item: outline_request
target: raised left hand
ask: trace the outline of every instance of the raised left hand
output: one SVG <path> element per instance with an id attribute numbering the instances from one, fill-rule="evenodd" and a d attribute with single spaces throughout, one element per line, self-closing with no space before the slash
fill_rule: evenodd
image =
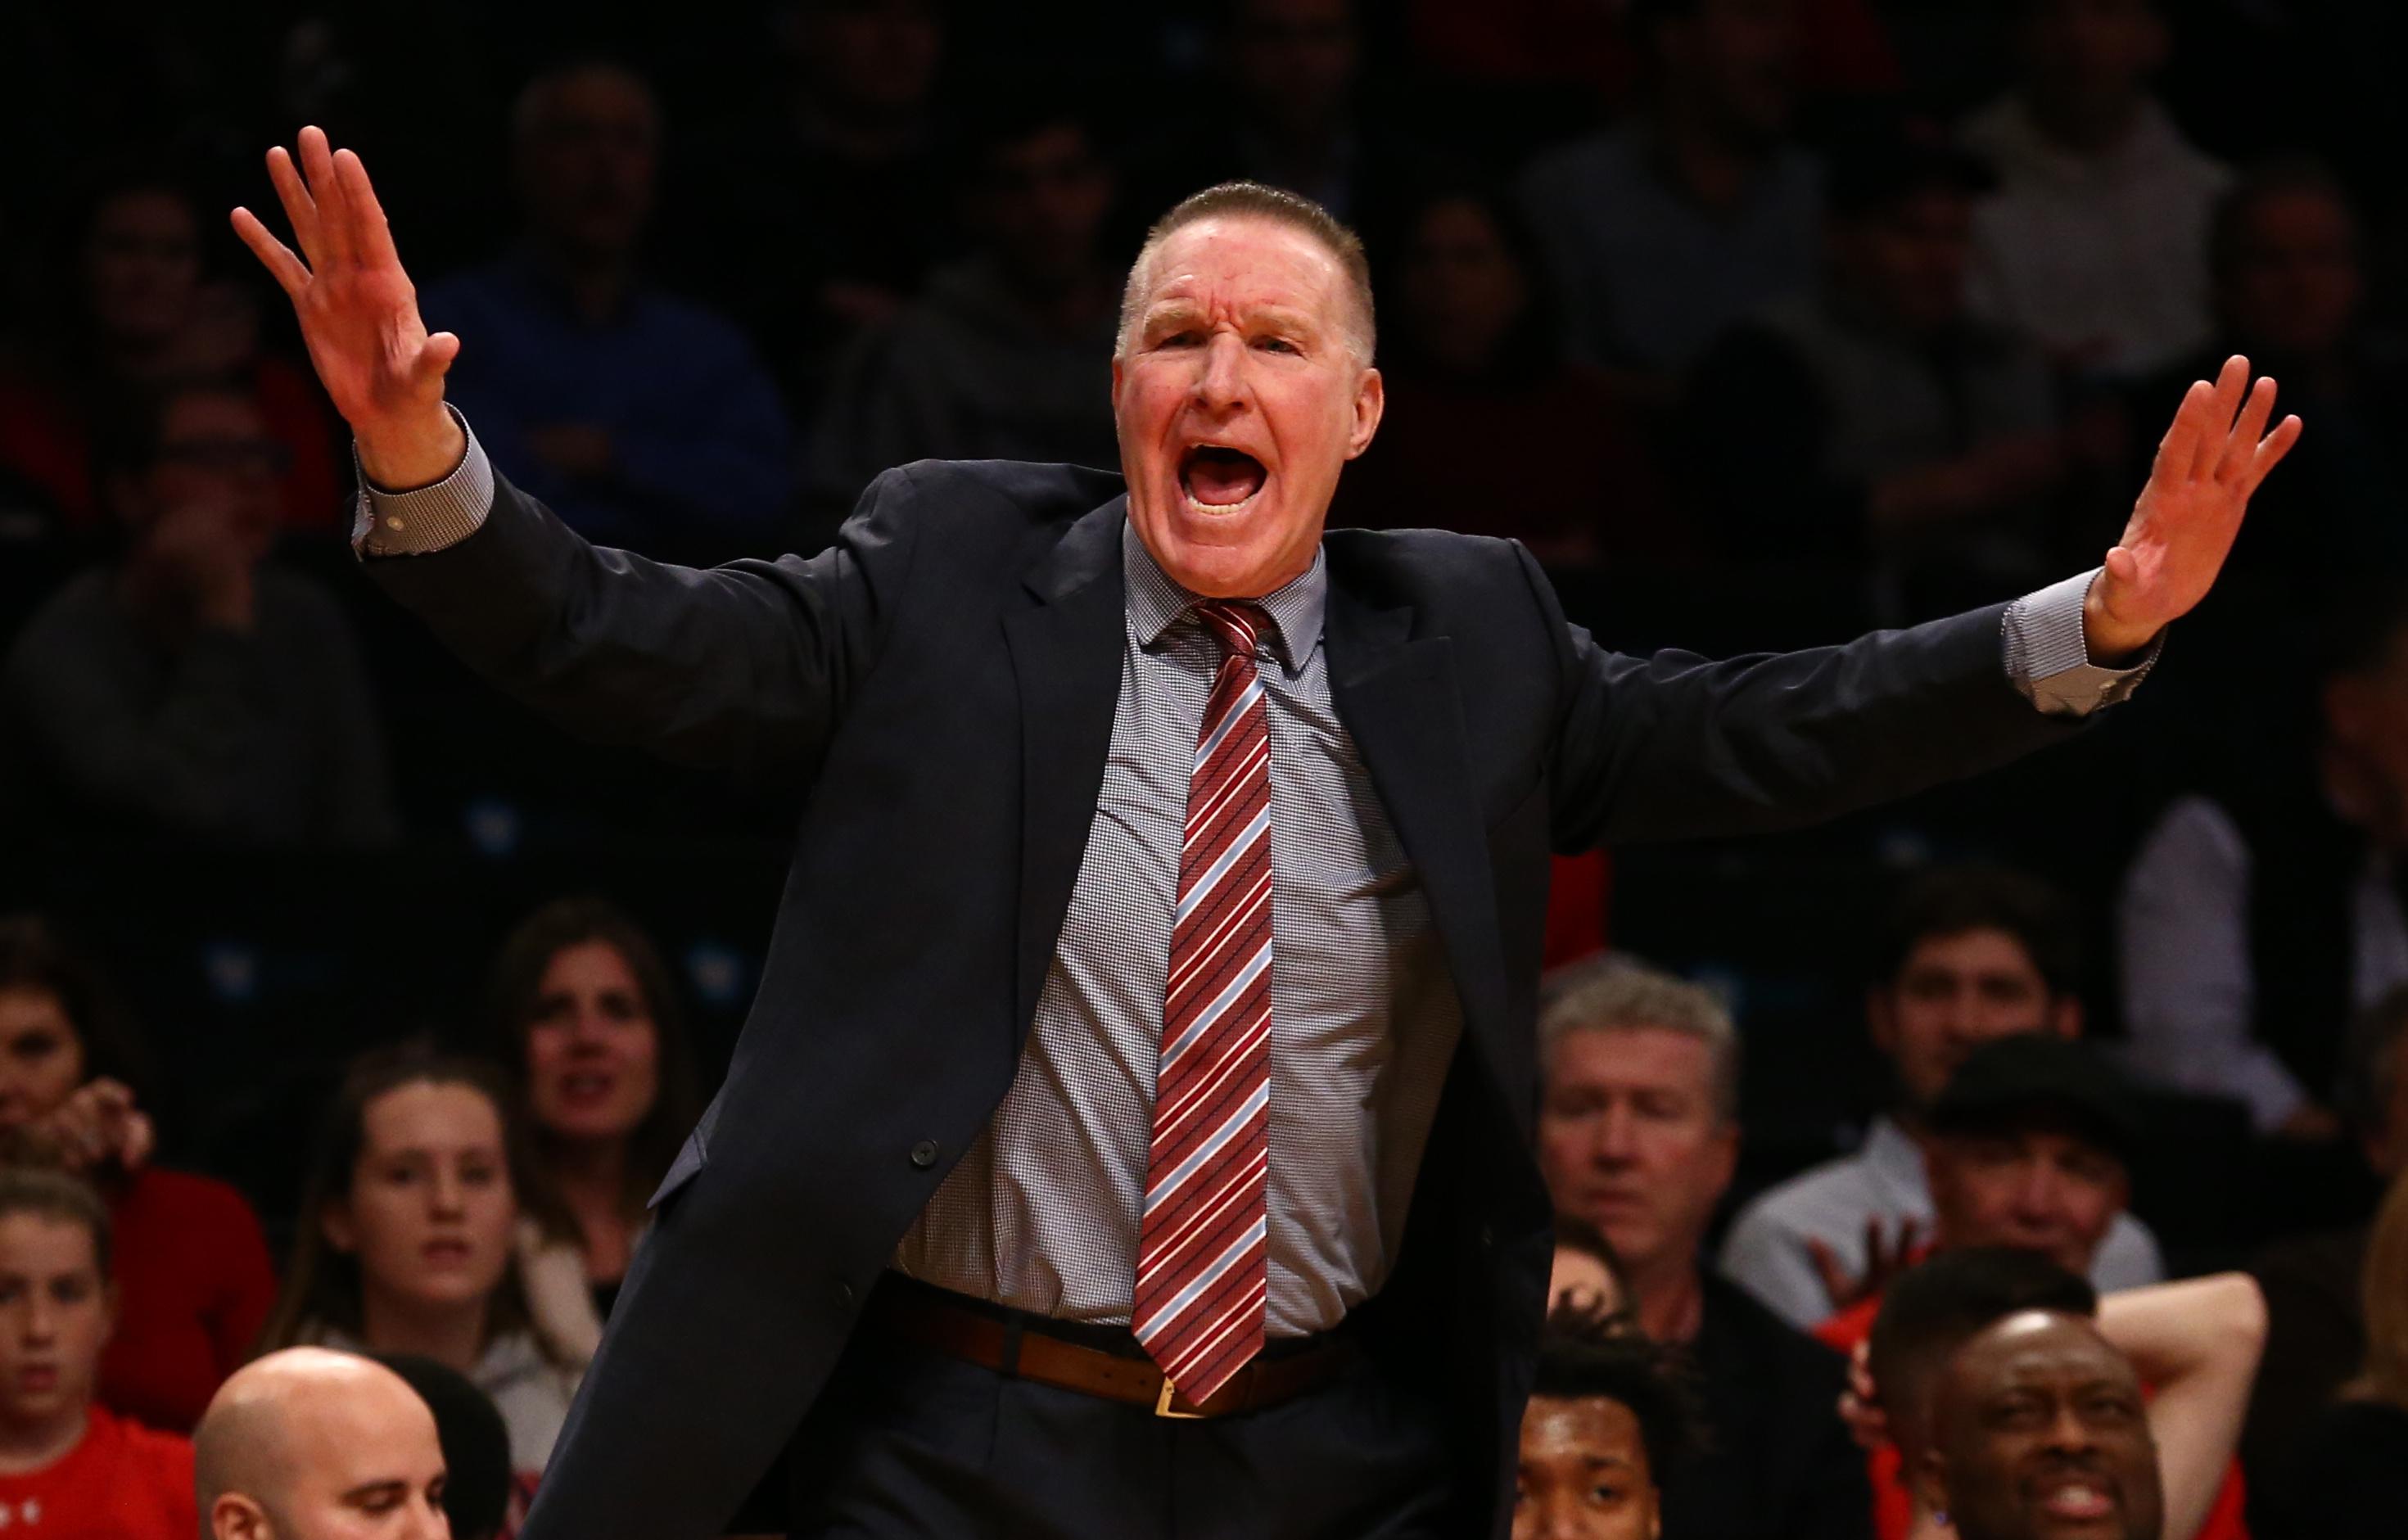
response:
<path id="1" fill-rule="evenodd" d="M 2277 390 L 2272 378 L 2260 378 L 2251 388 L 2248 360 L 2237 354 L 2227 361 L 2216 381 L 2193 383 L 2159 447 L 2150 475 L 2119 543 L 2106 554 L 2102 575 L 2092 584 L 2084 606 L 2086 639 L 2092 661 L 2111 664 L 2144 650 L 2165 626 L 2189 611 L 2207 594 L 2230 550 L 2250 496 L 2300 436 L 2301 421 L 2292 415 L 2268 432 Z"/>

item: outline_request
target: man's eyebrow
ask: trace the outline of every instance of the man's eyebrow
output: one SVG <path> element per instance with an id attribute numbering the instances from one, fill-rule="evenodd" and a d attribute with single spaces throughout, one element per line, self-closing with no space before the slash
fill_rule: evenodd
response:
<path id="1" fill-rule="evenodd" d="M 1611 1468 L 1636 1469 L 1636 1462 L 1618 1454 L 1604 1455 L 1590 1453 L 1584 1456 L 1585 1462 L 1591 1469 L 1606 1469 Z"/>

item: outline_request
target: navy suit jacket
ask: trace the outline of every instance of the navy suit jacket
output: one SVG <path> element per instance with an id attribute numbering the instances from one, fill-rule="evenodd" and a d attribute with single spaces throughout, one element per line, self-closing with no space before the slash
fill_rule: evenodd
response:
<path id="1" fill-rule="evenodd" d="M 802 781 L 810 790 L 763 977 L 726 1078 L 654 1200 L 658 1224 L 636 1259 L 524 1532 L 530 1540 L 652 1540 L 724 1524 L 773 1462 L 825 1380 L 892 1249 L 1009 1088 L 1073 887 L 1105 765 L 1124 658 L 1121 480 L 1065 465 L 921 463 L 882 476 L 828 552 L 695 571 L 591 546 L 504 481 L 480 531 L 440 553 L 368 561 L 366 570 L 480 673 L 577 733 L 698 765 Z M 1424 886 L 1465 1020 L 1383 1312 L 1402 1320 L 1456 1422 L 1467 1533 L 1504 1533 L 1551 1251 L 1548 1203 L 1530 1151 L 1537 1100 L 1533 1020 L 1551 850 L 1794 827 L 1981 769 L 2074 731 L 2031 706 L 2005 678 L 1999 607 L 1821 650 L 1733 661 L 1614 656 L 1566 621 L 1545 577 L 1518 544 L 1436 532 L 1329 531 L 1326 645 L 1335 703 Z"/>

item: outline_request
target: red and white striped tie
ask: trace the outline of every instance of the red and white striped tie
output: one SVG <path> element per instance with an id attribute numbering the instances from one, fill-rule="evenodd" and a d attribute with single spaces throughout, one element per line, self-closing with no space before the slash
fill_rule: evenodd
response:
<path id="1" fill-rule="evenodd" d="M 1194 760 L 1174 920 L 1132 1319 L 1133 1332 L 1187 1403 L 1202 1403 L 1261 1350 L 1267 1290 L 1265 1199 L 1273 939 L 1268 740 L 1263 692 L 1254 659 L 1259 614 L 1247 606 L 1205 603 L 1195 611 L 1225 649 L 1210 695 Z"/>

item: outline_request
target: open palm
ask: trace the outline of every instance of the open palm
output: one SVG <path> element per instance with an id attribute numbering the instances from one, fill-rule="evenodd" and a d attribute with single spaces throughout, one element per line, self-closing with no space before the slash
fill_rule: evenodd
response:
<path id="1" fill-rule="evenodd" d="M 459 349 L 458 339 L 450 333 L 427 334 L 418 310 L 415 289 L 398 259 L 384 216 L 361 161 L 350 150 L 331 151 L 324 133 L 309 126 L 299 135 L 300 165 L 280 146 L 268 150 L 267 166 L 301 251 L 298 257 L 245 207 L 231 215 L 236 233 L 268 269 L 292 300 L 314 369 L 339 414 L 351 424 L 374 474 L 379 451 L 389 462 L 408 463 L 457 435 L 442 406 L 443 377 Z"/>
<path id="2" fill-rule="evenodd" d="M 2228 360 L 2215 382 L 2197 381 L 2186 394 L 2158 449 L 2150 476 L 2118 544 L 2106 554 L 2103 577 L 2093 586 L 2086 620 L 2094 653 L 2133 652 L 2204 598 L 2228 557 L 2252 493 L 2298 440 L 2302 423 L 2293 415 L 2268 432 L 2277 390 L 2273 379 L 2261 378 L 2250 388 L 2248 360 L 2237 355 Z"/>

